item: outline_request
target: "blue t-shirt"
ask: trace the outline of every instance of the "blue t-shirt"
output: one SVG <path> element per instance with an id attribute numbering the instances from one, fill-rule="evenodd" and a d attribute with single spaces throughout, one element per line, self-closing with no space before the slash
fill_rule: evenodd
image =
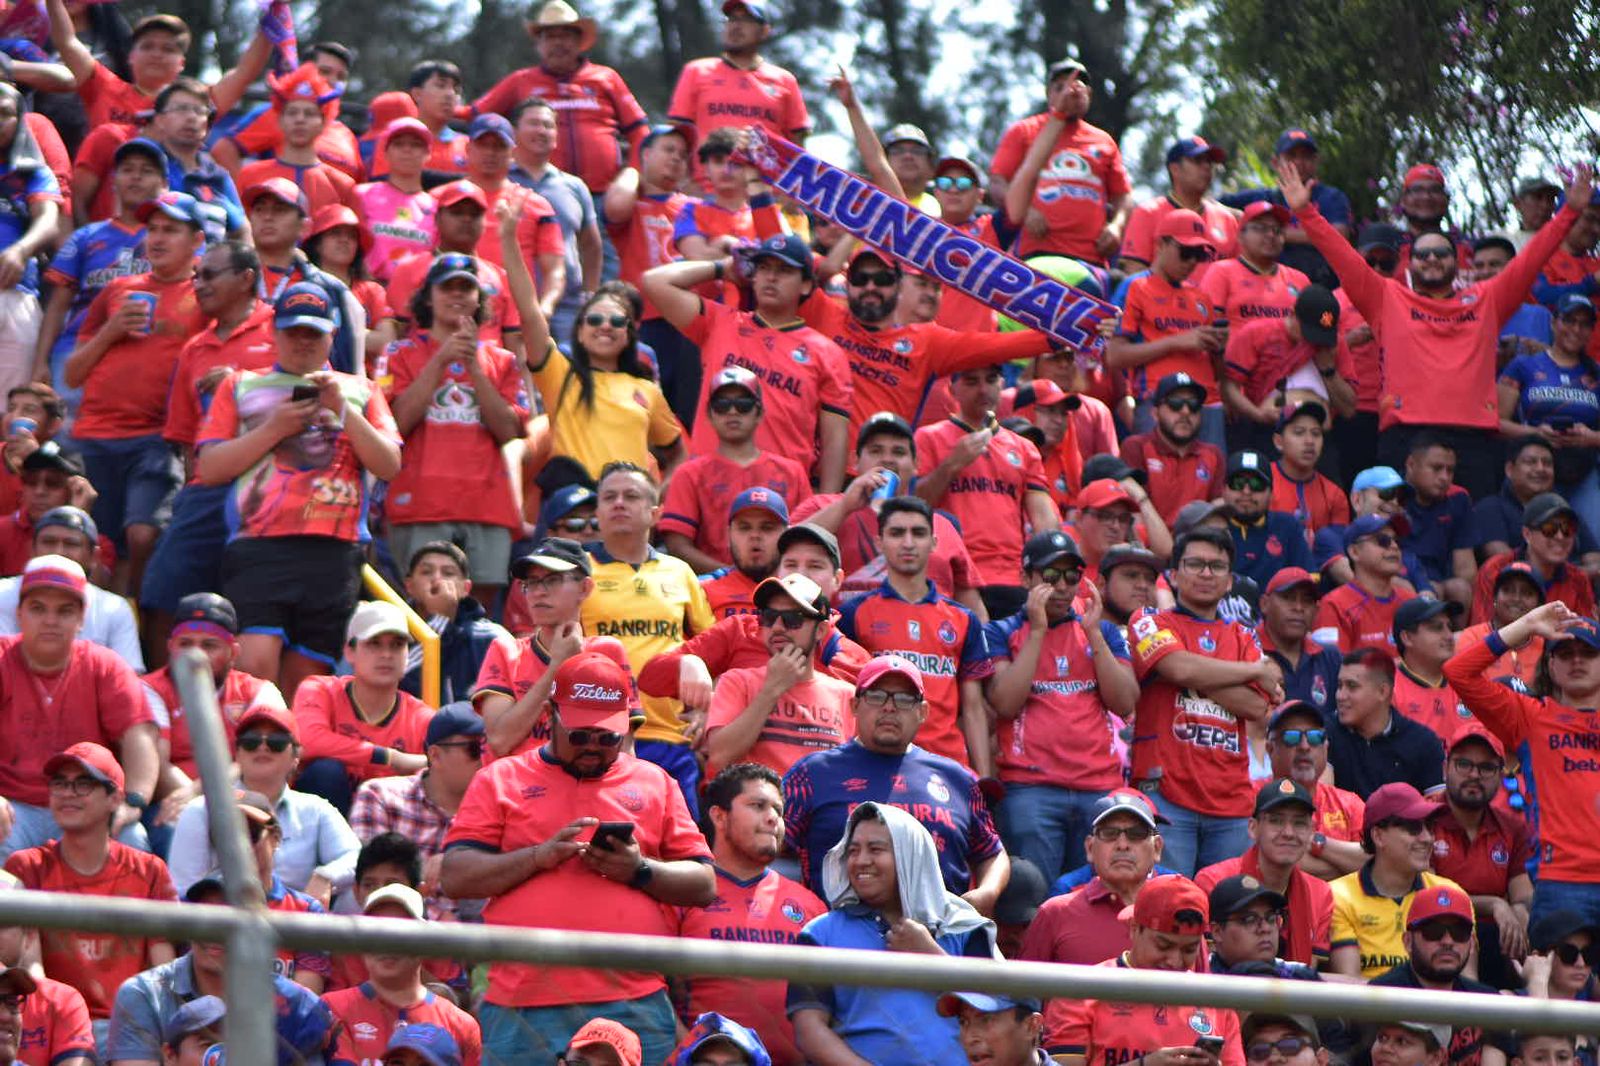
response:
<path id="1" fill-rule="evenodd" d="M 1600 427 L 1600 368 L 1586 358 L 1576 367 L 1564 367 L 1557 364 L 1547 351 L 1517 356 L 1501 372 L 1501 378 L 1516 383 L 1521 392 L 1516 415 L 1524 425 L 1535 426 L 1547 423 L 1557 426 L 1579 424 L 1592 428 Z"/>
<path id="2" fill-rule="evenodd" d="M 1508 481 L 1502 483 L 1501 491 L 1479 501 L 1474 510 L 1474 521 L 1480 545 L 1497 541 L 1504 542 L 1513 550 L 1522 550 L 1525 546 L 1522 522 L 1524 504 L 1517 499 Z M 1577 531 L 1577 552 L 1579 556 L 1600 550 L 1600 545 L 1589 526 L 1580 516 Z"/>
<path id="3" fill-rule="evenodd" d="M 821 897 L 821 869 L 824 856 L 843 837 L 850 812 L 862 802 L 888 803 L 913 815 L 934 836 L 946 888 L 960 895 L 971 888 L 971 866 L 998 854 L 1002 845 L 974 774 L 961 764 L 913 745 L 902 755 L 885 755 L 867 750 L 855 738 L 839 747 L 806 756 L 789 769 L 783 780 L 787 845 L 800 856 L 804 884 Z"/>
<path id="4" fill-rule="evenodd" d="M 1548 309 L 1537 304 L 1523 304 L 1507 320 L 1500 333 L 1501 338 L 1513 337 L 1530 339 L 1546 345 L 1553 342 L 1552 314 Z"/>
<path id="5" fill-rule="evenodd" d="M 77 345 L 78 334 L 90 304 L 109 282 L 117 278 L 148 272 L 151 267 L 144 255 L 144 228 L 140 226 L 130 230 L 114 220 L 92 222 L 72 233 L 52 260 L 48 273 L 68 280 L 76 286 L 61 333 L 51 352 L 52 363 L 64 359 Z"/>
<path id="6" fill-rule="evenodd" d="M 593 198 L 583 181 L 548 164 L 540 177 L 535 178 L 520 166 L 513 165 L 507 179 L 518 185 L 533 189 L 550 202 L 562 231 L 565 243 L 566 286 L 561 302 L 575 308 L 580 300 L 584 284 L 581 261 L 577 249 L 576 234 L 585 227 L 598 224 Z M 568 338 L 556 338 L 561 343 Z"/>
<path id="7" fill-rule="evenodd" d="M 1402 541 L 1402 546 L 1416 554 L 1429 581 L 1442 581 L 1454 575 L 1451 552 L 1460 548 L 1476 548 L 1478 541 L 1470 496 L 1463 487 L 1452 485 L 1444 498 L 1424 507 L 1414 496 L 1406 505 L 1406 512 L 1411 524 L 1411 532 Z"/>
<path id="8" fill-rule="evenodd" d="M 832 1019 L 831 1028 L 861 1057 L 870 1063 L 924 1064 L 928 1066 L 966 1066 L 968 1060 L 960 1042 L 957 1020 L 940 1016 L 937 1010 L 938 993 L 844 985 L 809 985 L 790 983 L 787 996 L 788 1013 L 807 1008 L 825 1009 Z M 853 906 L 818 915 L 799 933 L 800 944 L 884 952 L 887 928 L 878 912 L 862 906 Z M 991 958 L 989 936 L 981 929 L 964 934 L 935 937 L 939 945 L 949 956 Z"/>
<path id="9" fill-rule="evenodd" d="M 168 183 L 170 188 L 188 193 L 200 203 L 203 228 L 207 242 L 223 241 L 229 234 L 244 229 L 245 217 L 238 192 L 230 174 L 207 153 L 203 151 L 198 154 L 196 170 L 186 172 L 176 157 L 168 155 Z"/>
<path id="10" fill-rule="evenodd" d="M 48 167 L 41 165 L 17 169 L 7 169 L 0 173 L 0 248 L 9 247 L 21 239 L 31 224 L 30 205 L 41 198 L 53 198 L 59 201 L 61 196 L 59 185 Z M 30 258 L 16 287 L 20 291 L 34 295 L 38 294 L 38 271 L 36 259 Z"/>

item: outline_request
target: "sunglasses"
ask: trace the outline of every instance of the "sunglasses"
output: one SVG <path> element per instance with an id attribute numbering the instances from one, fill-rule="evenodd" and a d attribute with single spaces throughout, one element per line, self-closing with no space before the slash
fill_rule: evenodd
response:
<path id="1" fill-rule="evenodd" d="M 1569 520 L 1551 520 L 1537 527 L 1537 531 L 1542 535 L 1548 538 L 1565 538 L 1574 537 L 1576 530 L 1575 524 Z"/>
<path id="2" fill-rule="evenodd" d="M 588 530 L 597 531 L 599 527 L 598 517 L 591 516 L 587 518 L 579 517 L 571 517 L 560 519 L 552 527 L 571 532 L 582 532 Z"/>
<path id="3" fill-rule="evenodd" d="M 1169 411 L 1194 413 L 1199 412 L 1203 406 L 1203 401 L 1191 398 L 1170 398 L 1162 402 Z"/>
<path id="4" fill-rule="evenodd" d="M 1082 569 L 1067 569 L 1051 567 L 1037 572 L 1045 585 L 1055 585 L 1065 579 L 1068 585 L 1076 585 L 1082 580 Z"/>
<path id="5" fill-rule="evenodd" d="M 597 327 L 608 324 L 613 328 L 621 329 L 627 326 L 631 321 L 628 316 L 620 314 L 605 315 L 597 312 L 589 312 L 584 317 L 584 323 L 591 327 Z"/>
<path id="6" fill-rule="evenodd" d="M 1405 491 L 1405 487 L 1399 485 L 1375 490 L 1380 500 L 1386 502 L 1392 502 L 1402 497 Z"/>
<path id="7" fill-rule="evenodd" d="M 972 177 L 966 176 L 941 176 L 934 179 L 934 184 L 937 189 L 944 191 L 967 191 L 975 187 L 977 183 Z"/>
<path id="8" fill-rule="evenodd" d="M 578 747 L 599 746 L 609 748 L 619 746 L 625 734 L 616 732 L 587 728 L 580 728 L 567 730 L 567 736 L 570 743 Z"/>
<path id="9" fill-rule="evenodd" d="M 1452 758 L 1452 766 L 1460 774 L 1476 774 L 1487 777 L 1500 775 L 1505 767 L 1501 760 L 1476 761 L 1462 757 Z"/>
<path id="10" fill-rule="evenodd" d="M 1227 488 L 1237 491 L 1266 492 L 1271 484 L 1264 479 L 1253 475 L 1238 475 L 1228 479 Z"/>
<path id="11" fill-rule="evenodd" d="M 292 736 L 285 732 L 274 732 L 269 734 L 253 733 L 242 735 L 237 738 L 237 747 L 244 751 L 251 752 L 258 751 L 264 744 L 272 753 L 281 753 L 287 750 L 293 742 Z"/>
<path id="12" fill-rule="evenodd" d="M 1285 729 L 1279 734 L 1284 744 L 1290 747 L 1298 747 L 1302 741 L 1313 747 L 1323 746 L 1327 739 L 1327 730 L 1318 728 L 1309 729 Z"/>
<path id="13" fill-rule="evenodd" d="M 1148 840 L 1155 832 L 1149 827 L 1142 824 L 1134 825 L 1110 826 L 1098 826 L 1093 829 L 1093 835 L 1099 841 L 1105 843 L 1114 843 L 1120 838 L 1125 837 L 1130 843 L 1139 843 Z"/>
<path id="14" fill-rule="evenodd" d="M 899 282 L 896 274 L 890 271 L 877 271 L 875 272 L 860 272 L 852 273 L 849 277 L 849 284 L 857 288 L 872 286 L 883 288 L 892 288 Z"/>
<path id="15" fill-rule="evenodd" d="M 1460 944 L 1468 943 L 1472 938 L 1472 927 L 1470 923 L 1444 919 L 1433 919 L 1421 923 L 1413 927 L 1413 931 L 1430 943 L 1436 943 L 1448 936 L 1454 942 Z"/>
<path id="16" fill-rule="evenodd" d="M 1180 261 L 1197 263 L 1210 261 L 1214 256 L 1209 248 L 1184 246 L 1180 245 L 1178 251 Z"/>
<path id="17" fill-rule="evenodd" d="M 1395 546 L 1397 542 L 1396 538 L 1390 533 L 1377 533 L 1365 538 L 1361 538 L 1361 542 L 1370 543 L 1386 550 Z"/>
<path id="18" fill-rule="evenodd" d="M 1551 950 L 1551 954 L 1566 966 L 1575 966 L 1581 958 L 1591 969 L 1600 966 L 1600 943 L 1595 943 L 1586 948 L 1581 948 L 1570 942 L 1562 942 L 1555 945 Z"/>
<path id="19" fill-rule="evenodd" d="M 913 692 L 891 692 L 879 689 L 868 689 L 858 693 L 856 698 L 859 703 L 872 709 L 881 709 L 892 703 L 897 710 L 906 711 L 915 709 L 922 703 L 923 697 Z"/>
<path id="20" fill-rule="evenodd" d="M 1455 258 L 1455 251 L 1449 248 L 1439 248 L 1417 249 L 1413 248 L 1411 254 L 1412 260 L 1443 260 Z"/>
<path id="21" fill-rule="evenodd" d="M 709 409 L 713 414 L 724 415 L 734 411 L 740 414 L 750 414 L 758 407 L 759 403 L 754 397 L 748 396 L 739 397 L 719 397 L 712 399 L 709 403 Z"/>
<path id="22" fill-rule="evenodd" d="M 449 748 L 462 748 L 470 759 L 481 759 L 484 749 L 484 743 L 482 739 L 472 739 L 472 740 L 440 742 L 434 746 Z"/>
<path id="23" fill-rule="evenodd" d="M 1246 1048 L 1246 1056 L 1250 1061 L 1263 1062 L 1269 1059 L 1274 1052 L 1285 1058 L 1292 1058 L 1304 1050 L 1315 1046 L 1314 1042 L 1304 1037 L 1286 1037 L 1274 1042 L 1264 1042 L 1253 1043 Z"/>
<path id="24" fill-rule="evenodd" d="M 797 608 L 782 610 L 770 608 L 761 608 L 758 612 L 758 619 L 761 627 L 772 628 L 780 623 L 785 629 L 794 630 L 799 628 L 808 621 L 813 620 L 812 616 Z"/>

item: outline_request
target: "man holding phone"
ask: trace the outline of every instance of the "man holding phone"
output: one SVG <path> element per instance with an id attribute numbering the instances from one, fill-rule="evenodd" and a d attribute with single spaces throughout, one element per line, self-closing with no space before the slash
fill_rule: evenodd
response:
<path id="1" fill-rule="evenodd" d="M 677 782 L 658 766 L 622 752 L 632 701 L 630 675 L 606 654 L 581 651 L 557 668 L 545 709 L 551 725 L 550 741 L 537 751 L 498 760 L 477 774 L 464 796 L 446 840 L 441 875 L 443 892 L 456 898 L 489 898 L 483 917 L 486 923 L 601 932 L 623 929 L 645 935 L 676 936 L 664 905 L 704 907 L 717 893 L 711 851 L 691 819 Z M 664 981 L 658 974 L 551 968 L 521 963 L 495 963 L 480 1012 L 486 1058 L 503 1062 L 552 1060 L 584 1021 L 598 1015 L 618 1021 L 641 1036 L 645 1061 L 661 1062 L 673 1049 L 677 1027 Z"/>

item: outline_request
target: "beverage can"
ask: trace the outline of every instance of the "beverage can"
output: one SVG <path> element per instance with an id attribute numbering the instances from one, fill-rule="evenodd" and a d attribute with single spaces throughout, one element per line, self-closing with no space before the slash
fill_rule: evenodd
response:
<path id="1" fill-rule="evenodd" d="M 140 333 L 147 335 L 153 331 L 154 316 L 158 300 L 157 295 L 151 292 L 134 290 L 125 294 L 127 301 L 140 304 L 145 307 L 145 325 Z"/>
<path id="2" fill-rule="evenodd" d="M 891 471 L 884 471 L 886 478 L 885 482 L 871 493 L 869 499 L 874 500 L 886 500 L 899 495 L 900 481 L 899 475 Z"/>
<path id="3" fill-rule="evenodd" d="M 31 435 L 37 428 L 37 423 L 34 419 L 23 416 L 19 416 L 10 420 L 8 431 L 10 435 L 22 434 Z"/>

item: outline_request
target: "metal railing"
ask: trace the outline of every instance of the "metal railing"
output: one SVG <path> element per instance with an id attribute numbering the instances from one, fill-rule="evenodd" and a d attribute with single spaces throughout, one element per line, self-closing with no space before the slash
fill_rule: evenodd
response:
<path id="1" fill-rule="evenodd" d="M 394 590 L 374 567 L 365 563 L 362 568 L 362 578 L 365 589 L 372 598 L 392 604 L 403 612 L 411 638 L 420 645 L 422 652 L 420 684 L 420 696 L 429 707 L 440 707 L 442 687 L 440 637 L 400 594 Z"/>
<path id="2" fill-rule="evenodd" d="M 266 911 L 242 817 L 233 801 L 225 741 L 208 664 L 197 651 L 175 657 L 172 665 L 192 733 L 230 908 L 41 892 L 0 892 L 0 924 L 217 942 L 226 944 L 229 1012 L 227 1047 L 229 1066 L 272 1066 L 276 1062 L 271 959 L 280 946 L 341 953 L 384 952 L 476 962 L 500 961 L 607 969 L 945 991 L 958 990 L 1309 1014 L 1352 1021 L 1419 1020 L 1524 1032 L 1600 1033 L 1600 1003 L 1525 998 L 1104 967 L 1002 961 L 794 946 L 272 912 Z"/>

